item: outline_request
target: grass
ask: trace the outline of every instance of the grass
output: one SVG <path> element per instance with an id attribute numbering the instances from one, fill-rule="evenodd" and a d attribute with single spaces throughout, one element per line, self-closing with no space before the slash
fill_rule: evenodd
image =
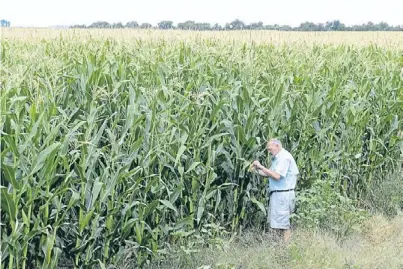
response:
<path id="1" fill-rule="evenodd" d="M 392 219 L 388 219 L 380 215 L 375 215 L 365 222 L 360 232 L 348 237 L 341 239 L 325 231 L 311 231 L 297 228 L 293 233 L 291 241 L 286 245 L 279 243 L 272 234 L 253 231 L 237 236 L 231 240 L 223 241 L 221 248 L 214 247 L 203 249 L 199 252 L 190 256 L 183 254 L 171 259 L 150 265 L 148 269 L 166 268 L 231 269 L 261 268 L 284 269 L 320 269 L 324 268 L 333 269 L 371 269 L 375 268 L 386 269 L 403 269 L 403 214 Z"/>
<path id="2" fill-rule="evenodd" d="M 166 259 L 161 258 L 150 265 L 148 269 L 176 268 L 221 269 L 269 268 L 276 269 L 320 269 L 324 268 L 333 269 L 370 269 L 375 268 L 384 269 L 403 269 L 403 263 L 403 181 L 403 177 L 401 171 L 397 169 L 386 181 L 372 185 L 370 194 L 359 202 L 371 215 L 352 232 L 347 235 L 341 236 L 335 230 L 300 227 L 294 228 L 291 241 L 286 245 L 281 243 L 280 237 L 271 230 L 265 231 L 255 229 L 224 239 L 218 240 L 218 244 L 202 248 L 190 255 L 183 251 L 184 246 Z M 329 222 L 330 227 L 334 226 Z"/>

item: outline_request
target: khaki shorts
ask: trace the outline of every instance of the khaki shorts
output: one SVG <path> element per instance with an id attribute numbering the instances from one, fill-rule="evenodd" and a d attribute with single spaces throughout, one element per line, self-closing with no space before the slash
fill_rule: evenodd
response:
<path id="1" fill-rule="evenodd" d="M 270 227 L 274 229 L 290 229 L 290 215 L 294 212 L 295 208 L 295 191 L 290 191 L 288 192 L 275 192 L 271 194 L 269 205 L 268 213 L 268 217 L 267 221 L 270 223 Z"/>

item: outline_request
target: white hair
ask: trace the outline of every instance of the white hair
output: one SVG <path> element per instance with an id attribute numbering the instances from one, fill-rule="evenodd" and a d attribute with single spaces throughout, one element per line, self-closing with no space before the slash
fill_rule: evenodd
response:
<path id="1" fill-rule="evenodd" d="M 275 138 L 272 139 L 270 139 L 269 142 L 270 143 L 276 144 L 280 146 L 281 149 L 282 145 L 281 141 Z"/>

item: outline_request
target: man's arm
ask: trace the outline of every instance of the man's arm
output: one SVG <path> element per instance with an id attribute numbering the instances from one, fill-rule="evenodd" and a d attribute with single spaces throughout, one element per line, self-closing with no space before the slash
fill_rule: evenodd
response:
<path id="1" fill-rule="evenodd" d="M 280 180 L 281 176 L 280 174 L 269 169 L 263 166 L 259 166 L 261 167 L 257 167 L 259 175 L 273 178 L 275 180 Z"/>
<path id="2" fill-rule="evenodd" d="M 256 168 L 255 168 L 252 170 L 257 174 L 263 177 L 270 177 L 261 170 Z"/>
<path id="3" fill-rule="evenodd" d="M 259 163 L 254 163 L 254 171 L 260 175 L 261 176 L 266 177 L 270 177 L 274 179 L 275 180 L 280 180 L 281 176 L 280 174 L 269 169 L 263 166 Z"/>

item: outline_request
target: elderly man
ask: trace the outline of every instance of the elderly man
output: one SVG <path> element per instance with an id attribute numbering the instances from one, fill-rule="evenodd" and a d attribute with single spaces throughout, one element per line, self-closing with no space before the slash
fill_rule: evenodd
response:
<path id="1" fill-rule="evenodd" d="M 286 150 L 282 146 L 281 142 L 276 139 L 270 139 L 267 144 L 267 149 L 273 157 L 272 158 L 272 163 L 270 169 L 263 166 L 259 161 L 255 160 L 252 165 L 254 169 L 260 176 L 269 177 L 269 194 L 270 200 L 268 218 L 271 228 L 280 230 L 283 236 L 284 243 L 288 241 L 291 235 L 290 224 L 290 214 L 295 210 L 295 194 L 294 190 L 296 185 L 297 177 L 299 173 L 296 163 L 292 155 Z"/>

